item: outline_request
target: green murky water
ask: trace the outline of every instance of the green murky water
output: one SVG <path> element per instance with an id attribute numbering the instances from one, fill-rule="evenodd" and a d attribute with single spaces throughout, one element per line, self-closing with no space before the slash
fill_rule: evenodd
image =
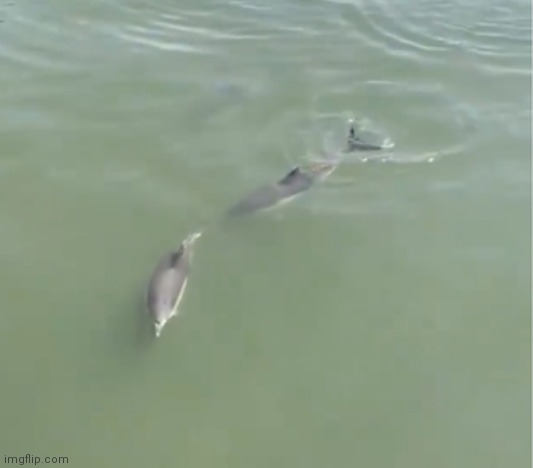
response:
<path id="1" fill-rule="evenodd" d="M 530 420 L 531 8 L 528 0 L 402 1 L 397 0 L 345 1 L 90 1 L 86 2 L 18 0 L 0 2 L 0 456 L 68 456 L 73 467 L 323 467 L 474 468 L 529 466 Z M 193 274 L 179 314 L 154 343 L 142 301 L 147 278 L 161 254 L 258 185 L 278 179 L 292 167 L 342 143 L 348 117 L 357 117 L 366 131 L 395 142 L 395 149 L 367 160 L 351 154 L 324 184 L 276 212 L 207 233 L 196 248 Z"/>

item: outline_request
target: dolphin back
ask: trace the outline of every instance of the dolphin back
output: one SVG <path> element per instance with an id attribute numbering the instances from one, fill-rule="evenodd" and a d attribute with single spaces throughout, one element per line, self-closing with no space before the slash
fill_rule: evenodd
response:
<path id="1" fill-rule="evenodd" d="M 257 189 L 246 196 L 229 209 L 226 213 L 226 215 L 231 217 L 249 214 L 258 211 L 265 209 L 277 203 L 280 199 L 280 193 L 276 186 L 264 186 Z"/>
<path id="2" fill-rule="evenodd" d="M 147 297 L 147 307 L 149 312 L 153 317 L 156 322 L 164 321 L 171 315 L 186 283 L 189 270 L 189 264 L 187 260 L 179 250 L 164 256 L 154 271 L 149 281 Z"/>
<path id="3" fill-rule="evenodd" d="M 282 198 L 290 197 L 307 190 L 312 186 L 315 180 L 312 176 L 304 172 L 300 172 L 292 176 L 289 180 L 283 179 L 277 184 L 277 188 Z"/>

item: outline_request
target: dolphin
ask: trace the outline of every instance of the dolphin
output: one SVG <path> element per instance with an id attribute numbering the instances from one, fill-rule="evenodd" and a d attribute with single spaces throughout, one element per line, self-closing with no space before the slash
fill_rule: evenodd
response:
<path id="1" fill-rule="evenodd" d="M 170 252 L 164 255 L 153 272 L 149 281 L 146 301 L 148 311 L 153 320 L 155 336 L 159 337 L 164 327 L 169 320 L 178 313 L 178 308 L 184 294 L 186 288 L 191 267 L 192 254 L 195 241 L 202 235 L 202 232 L 194 232 L 186 237 L 178 249 Z"/>
<path id="2" fill-rule="evenodd" d="M 347 153 L 357 151 L 375 151 L 385 149 L 384 145 L 376 145 L 368 143 L 363 142 L 360 137 L 356 135 L 354 125 L 354 120 L 350 118 L 349 122 L 350 126 L 347 140 L 347 144 L 343 152 Z"/>
<path id="3" fill-rule="evenodd" d="M 262 186 L 255 190 L 238 202 L 225 213 L 230 217 L 250 214 L 270 209 L 293 199 L 309 189 L 317 182 L 328 176 L 337 167 L 337 162 L 333 161 L 326 162 L 316 162 L 309 164 L 308 168 L 295 167 L 281 179 L 273 184 Z"/>

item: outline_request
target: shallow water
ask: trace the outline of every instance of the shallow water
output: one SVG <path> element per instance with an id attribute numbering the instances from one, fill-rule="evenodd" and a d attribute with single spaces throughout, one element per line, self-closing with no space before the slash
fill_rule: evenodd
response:
<path id="1" fill-rule="evenodd" d="M 288 467 L 529 467 L 530 285 L 531 6 L 526 0 L 405 1 L 387 0 L 156 2 L 98 0 L 83 2 L 17 0 L 0 2 L 0 360 L 0 456 L 68 456 L 72 466 Z M 196 247 L 192 276 L 179 314 L 154 343 L 142 301 L 148 276 L 161 254 L 258 186 L 280 178 L 292 167 L 342 145 L 349 118 L 356 118 L 365 134 L 394 141 L 395 147 L 382 154 L 350 154 L 325 184 L 271 213 L 208 231 Z"/>

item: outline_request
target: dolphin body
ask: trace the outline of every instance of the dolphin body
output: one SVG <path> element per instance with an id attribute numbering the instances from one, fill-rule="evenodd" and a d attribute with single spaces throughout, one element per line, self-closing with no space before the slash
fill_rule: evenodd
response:
<path id="1" fill-rule="evenodd" d="M 169 320 L 178 313 L 178 308 L 184 294 L 186 288 L 191 267 L 192 254 L 195 241 L 201 236 L 202 232 L 196 232 L 191 234 L 183 241 L 178 249 L 170 252 L 163 256 L 151 276 L 149 282 L 146 300 L 147 309 L 153 320 L 155 336 L 159 337 L 163 329 Z"/>
<path id="2" fill-rule="evenodd" d="M 231 217 L 245 215 L 267 210 L 284 203 L 288 202 L 309 189 L 319 180 L 323 179 L 333 171 L 337 164 L 333 162 L 326 162 L 324 163 L 313 163 L 306 170 L 299 167 L 293 169 L 281 179 L 273 184 L 260 187 L 248 195 L 238 202 L 226 212 L 226 216 Z"/>

